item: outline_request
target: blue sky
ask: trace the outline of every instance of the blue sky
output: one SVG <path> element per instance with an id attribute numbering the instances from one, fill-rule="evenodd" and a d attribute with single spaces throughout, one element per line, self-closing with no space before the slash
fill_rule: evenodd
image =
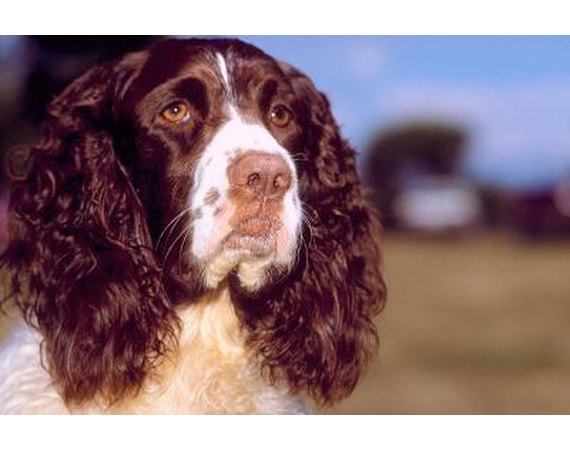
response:
<path id="1" fill-rule="evenodd" d="M 403 121 L 423 119 L 441 120 L 462 125 L 470 132 L 469 153 L 464 170 L 479 180 L 514 187 L 535 187 L 549 184 L 570 172 L 570 37 L 518 36 L 513 37 L 398 36 L 389 37 L 359 36 L 242 36 L 248 41 L 270 53 L 299 67 L 313 78 L 320 89 L 329 95 L 336 115 L 346 136 L 362 151 L 375 129 L 382 129 Z"/>

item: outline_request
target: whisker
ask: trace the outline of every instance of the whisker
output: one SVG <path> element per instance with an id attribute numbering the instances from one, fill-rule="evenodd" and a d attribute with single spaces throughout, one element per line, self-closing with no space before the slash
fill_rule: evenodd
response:
<path id="1" fill-rule="evenodd" d="M 308 205 L 302 201 L 303 208 L 301 210 L 301 220 L 307 229 L 308 237 L 302 232 L 300 235 L 302 245 L 297 248 L 296 255 L 296 261 L 298 261 L 301 256 L 301 252 L 305 253 L 304 254 L 306 266 L 310 265 L 309 264 L 309 248 L 313 245 L 315 241 L 314 232 L 314 227 L 311 222 L 309 215 L 312 214 L 314 218 L 318 218 L 318 215 L 314 209 Z"/>
<path id="2" fill-rule="evenodd" d="M 155 246 L 156 251 L 160 248 L 160 244 L 166 232 L 170 229 L 170 232 L 166 238 L 167 240 L 177 223 L 180 221 L 185 213 L 189 213 L 191 212 L 190 208 L 186 208 L 171 220 L 163 230 L 160 235 Z"/>
<path id="3" fill-rule="evenodd" d="M 185 235 L 187 235 L 187 230 L 185 229 L 184 228 L 174 240 L 169 247 L 163 258 L 163 262 L 166 262 L 170 253 L 173 249 L 179 239 Z"/>
<path id="4" fill-rule="evenodd" d="M 309 243 L 311 244 L 314 243 L 314 227 L 311 222 L 311 217 L 309 217 L 309 213 L 312 215 L 313 221 L 317 221 L 319 216 L 317 212 L 309 205 L 303 202 L 302 203 L 301 218 L 303 223 L 306 225 L 311 239 Z"/>
<path id="5" fill-rule="evenodd" d="M 315 221 L 316 220 L 317 220 L 319 216 L 315 209 L 311 206 L 305 202 L 301 200 L 302 207 L 302 211 L 305 213 L 310 213 Z"/>

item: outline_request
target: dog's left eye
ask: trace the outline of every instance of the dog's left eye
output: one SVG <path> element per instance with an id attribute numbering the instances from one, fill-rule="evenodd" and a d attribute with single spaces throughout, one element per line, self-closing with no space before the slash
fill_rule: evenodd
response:
<path id="1" fill-rule="evenodd" d="M 190 114 L 190 110 L 188 104 L 183 101 L 177 101 L 172 103 L 162 110 L 161 117 L 168 122 L 176 124 L 186 122 L 191 118 Z"/>
<path id="2" fill-rule="evenodd" d="M 289 108 L 284 105 L 281 104 L 274 106 L 271 110 L 269 114 L 269 120 L 276 126 L 282 128 L 288 125 L 293 119 L 293 114 Z"/>

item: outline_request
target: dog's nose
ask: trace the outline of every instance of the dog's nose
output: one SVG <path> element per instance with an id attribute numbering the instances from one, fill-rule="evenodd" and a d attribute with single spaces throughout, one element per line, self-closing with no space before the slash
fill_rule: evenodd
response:
<path id="1" fill-rule="evenodd" d="M 246 192 L 255 197 L 263 197 L 267 199 L 278 199 L 282 197 L 291 186 L 292 176 L 291 172 L 285 160 L 280 156 L 262 152 L 250 151 L 237 157 L 229 166 L 227 172 L 228 180 L 231 188 Z"/>

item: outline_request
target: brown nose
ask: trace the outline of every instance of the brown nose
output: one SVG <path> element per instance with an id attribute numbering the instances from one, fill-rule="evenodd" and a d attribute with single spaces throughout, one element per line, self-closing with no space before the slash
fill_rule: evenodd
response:
<path id="1" fill-rule="evenodd" d="M 250 151 L 237 157 L 229 166 L 227 172 L 228 180 L 231 188 L 246 192 L 255 197 L 263 197 L 267 199 L 280 199 L 290 187 L 292 178 L 290 170 L 285 160 L 281 157 L 277 155 L 254 151 Z"/>

